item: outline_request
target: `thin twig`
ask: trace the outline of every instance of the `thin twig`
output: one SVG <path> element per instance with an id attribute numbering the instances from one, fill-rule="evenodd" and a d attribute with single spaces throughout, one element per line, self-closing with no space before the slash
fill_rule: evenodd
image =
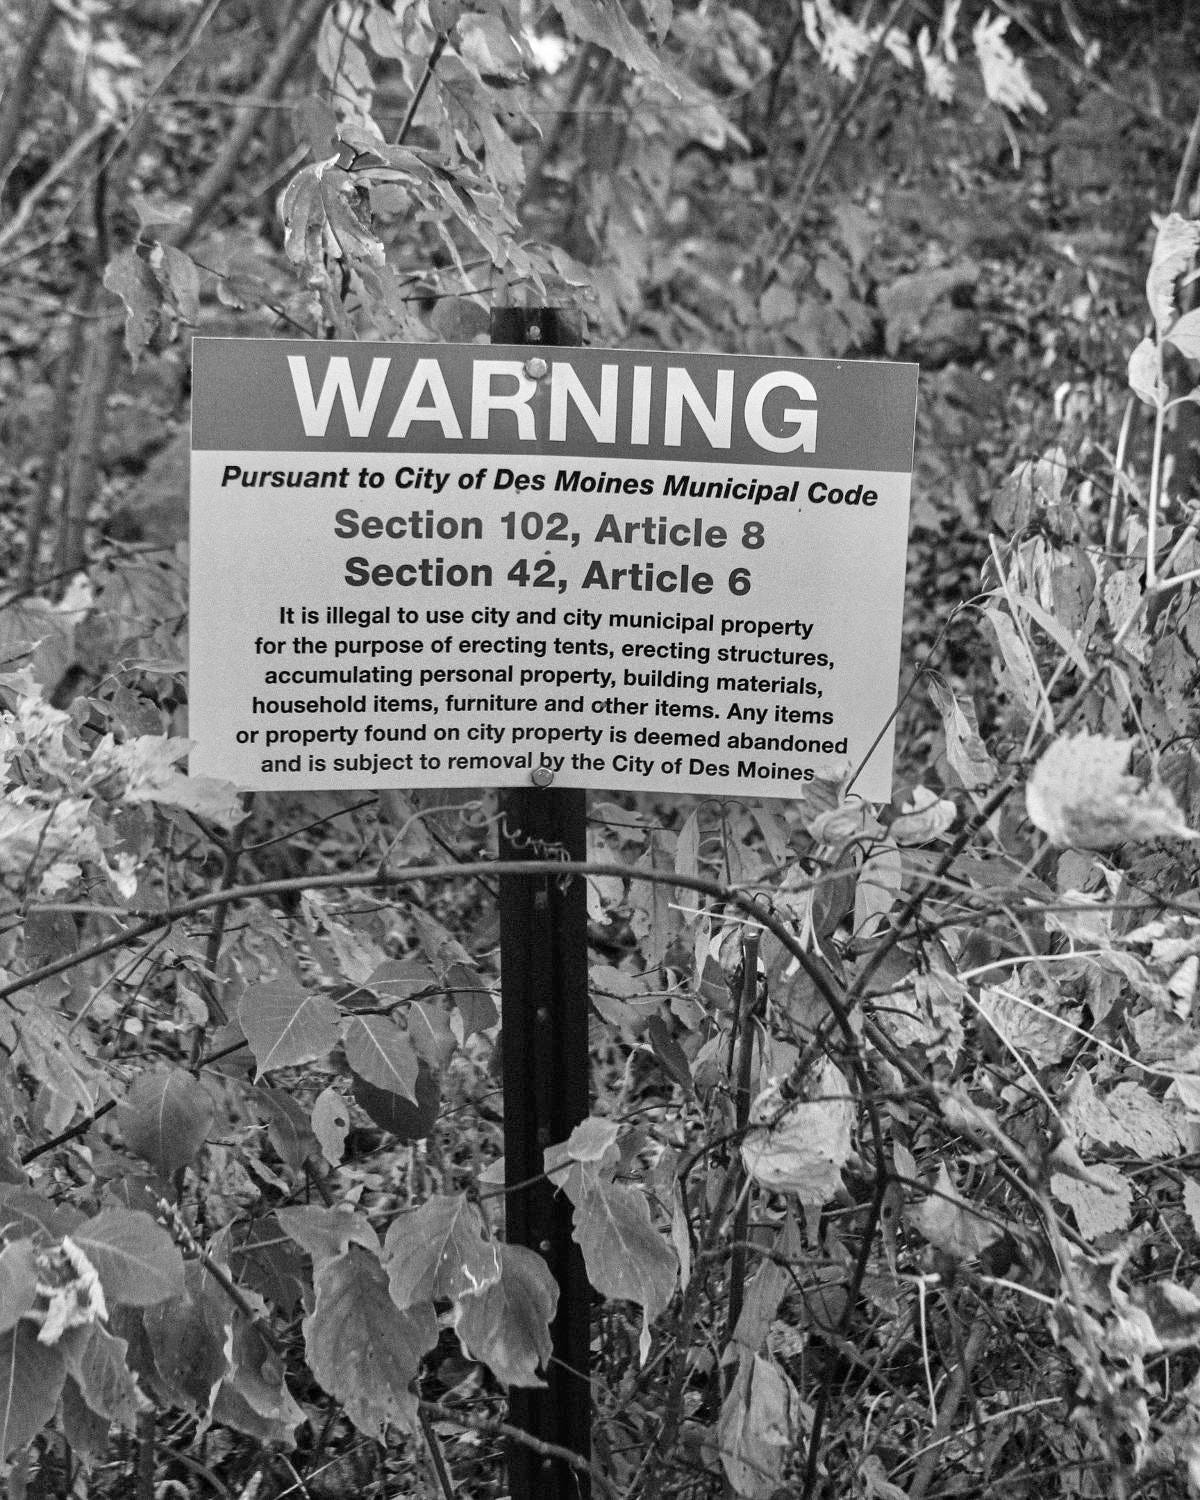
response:
<path id="1" fill-rule="evenodd" d="M 411 100 L 396 137 L 395 145 L 403 144 L 414 122 L 417 111 L 431 81 L 438 62 L 449 40 L 449 32 L 442 32 L 437 35 L 426 63 L 424 71 Z"/>

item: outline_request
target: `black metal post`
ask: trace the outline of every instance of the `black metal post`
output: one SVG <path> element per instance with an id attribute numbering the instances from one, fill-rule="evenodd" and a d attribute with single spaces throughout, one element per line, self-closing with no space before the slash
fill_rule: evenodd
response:
<path id="1" fill-rule="evenodd" d="M 532 1436 L 590 1458 L 591 1401 L 589 1383 L 591 1294 L 579 1248 L 571 1238 L 571 1205 L 545 1181 L 530 1183 L 542 1173 L 545 1146 L 564 1140 L 589 1111 L 586 891 L 583 880 L 561 881 L 549 876 L 501 878 L 499 895 L 507 1240 L 542 1253 L 560 1288 L 559 1303 L 552 1329 L 553 1348 L 546 1389 L 514 1389 L 510 1394 L 510 1420 Z M 583 791 L 533 785 L 503 792 L 500 859 L 537 857 L 543 849 L 560 850 L 570 859 L 586 858 L 586 799 Z M 577 1470 L 515 1441 L 507 1445 L 511 1500 L 588 1500 L 589 1486 Z M 492 343 L 563 346 L 581 343 L 579 324 L 559 309 L 504 308 L 492 312 Z"/>

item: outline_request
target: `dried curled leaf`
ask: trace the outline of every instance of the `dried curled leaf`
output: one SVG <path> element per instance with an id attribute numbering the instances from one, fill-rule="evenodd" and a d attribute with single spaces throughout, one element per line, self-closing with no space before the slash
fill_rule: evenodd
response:
<path id="1" fill-rule="evenodd" d="M 742 1146 L 743 1162 L 751 1177 L 774 1191 L 795 1192 L 803 1204 L 822 1205 L 831 1199 L 840 1185 L 840 1171 L 850 1152 L 855 1109 L 848 1082 L 835 1064 L 825 1060 L 810 1081 L 806 1098 L 788 1106 L 784 1099 L 779 1080 L 772 1080 L 759 1094 L 751 1109 L 751 1127 Z"/>
<path id="2" fill-rule="evenodd" d="M 1063 736 L 1053 743 L 1035 769 L 1026 789 L 1027 810 L 1033 823 L 1059 845 L 1098 849 L 1161 837 L 1193 839 L 1198 836 L 1187 827 L 1171 792 L 1157 781 L 1144 787 L 1126 771 L 1134 742 L 1085 732 L 1072 736 Z"/>

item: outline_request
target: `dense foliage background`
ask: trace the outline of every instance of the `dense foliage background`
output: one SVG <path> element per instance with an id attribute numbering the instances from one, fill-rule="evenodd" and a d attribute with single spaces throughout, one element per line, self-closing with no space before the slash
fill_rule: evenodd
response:
<path id="1" fill-rule="evenodd" d="M 592 801 L 589 894 L 595 1110 L 546 1165 L 567 1194 L 594 1289 L 592 1490 L 612 1496 L 1171 1496 L 1200 1492 L 1200 922 L 1193 831 L 1200 825 L 1194 284 L 1200 228 L 1199 16 L 1182 0 L 792 0 L 791 4 L 592 0 L 41 0 L 0 13 L 0 590 L 0 1442 L 10 1496 L 501 1495 L 507 1390 L 539 1379 L 557 1290 L 537 1255 L 504 1244 L 494 885 L 476 866 L 496 852 L 494 795 L 239 795 L 180 774 L 186 746 L 186 462 L 190 333 L 470 341 L 502 302 L 582 306 L 597 344 L 919 359 L 922 368 L 896 796 L 882 808 L 826 783 L 793 802 Z"/>

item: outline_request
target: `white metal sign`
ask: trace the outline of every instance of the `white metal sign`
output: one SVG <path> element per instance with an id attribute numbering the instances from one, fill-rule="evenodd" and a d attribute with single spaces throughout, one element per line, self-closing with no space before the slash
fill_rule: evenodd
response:
<path id="1" fill-rule="evenodd" d="M 788 797 L 810 779 L 864 764 L 855 789 L 876 801 L 891 797 L 892 737 L 888 725 L 897 687 L 917 368 L 893 363 L 504 346 L 412 346 L 199 338 L 195 341 L 191 518 L 191 768 L 256 789 L 514 786 L 543 766 L 565 787 Z"/>

